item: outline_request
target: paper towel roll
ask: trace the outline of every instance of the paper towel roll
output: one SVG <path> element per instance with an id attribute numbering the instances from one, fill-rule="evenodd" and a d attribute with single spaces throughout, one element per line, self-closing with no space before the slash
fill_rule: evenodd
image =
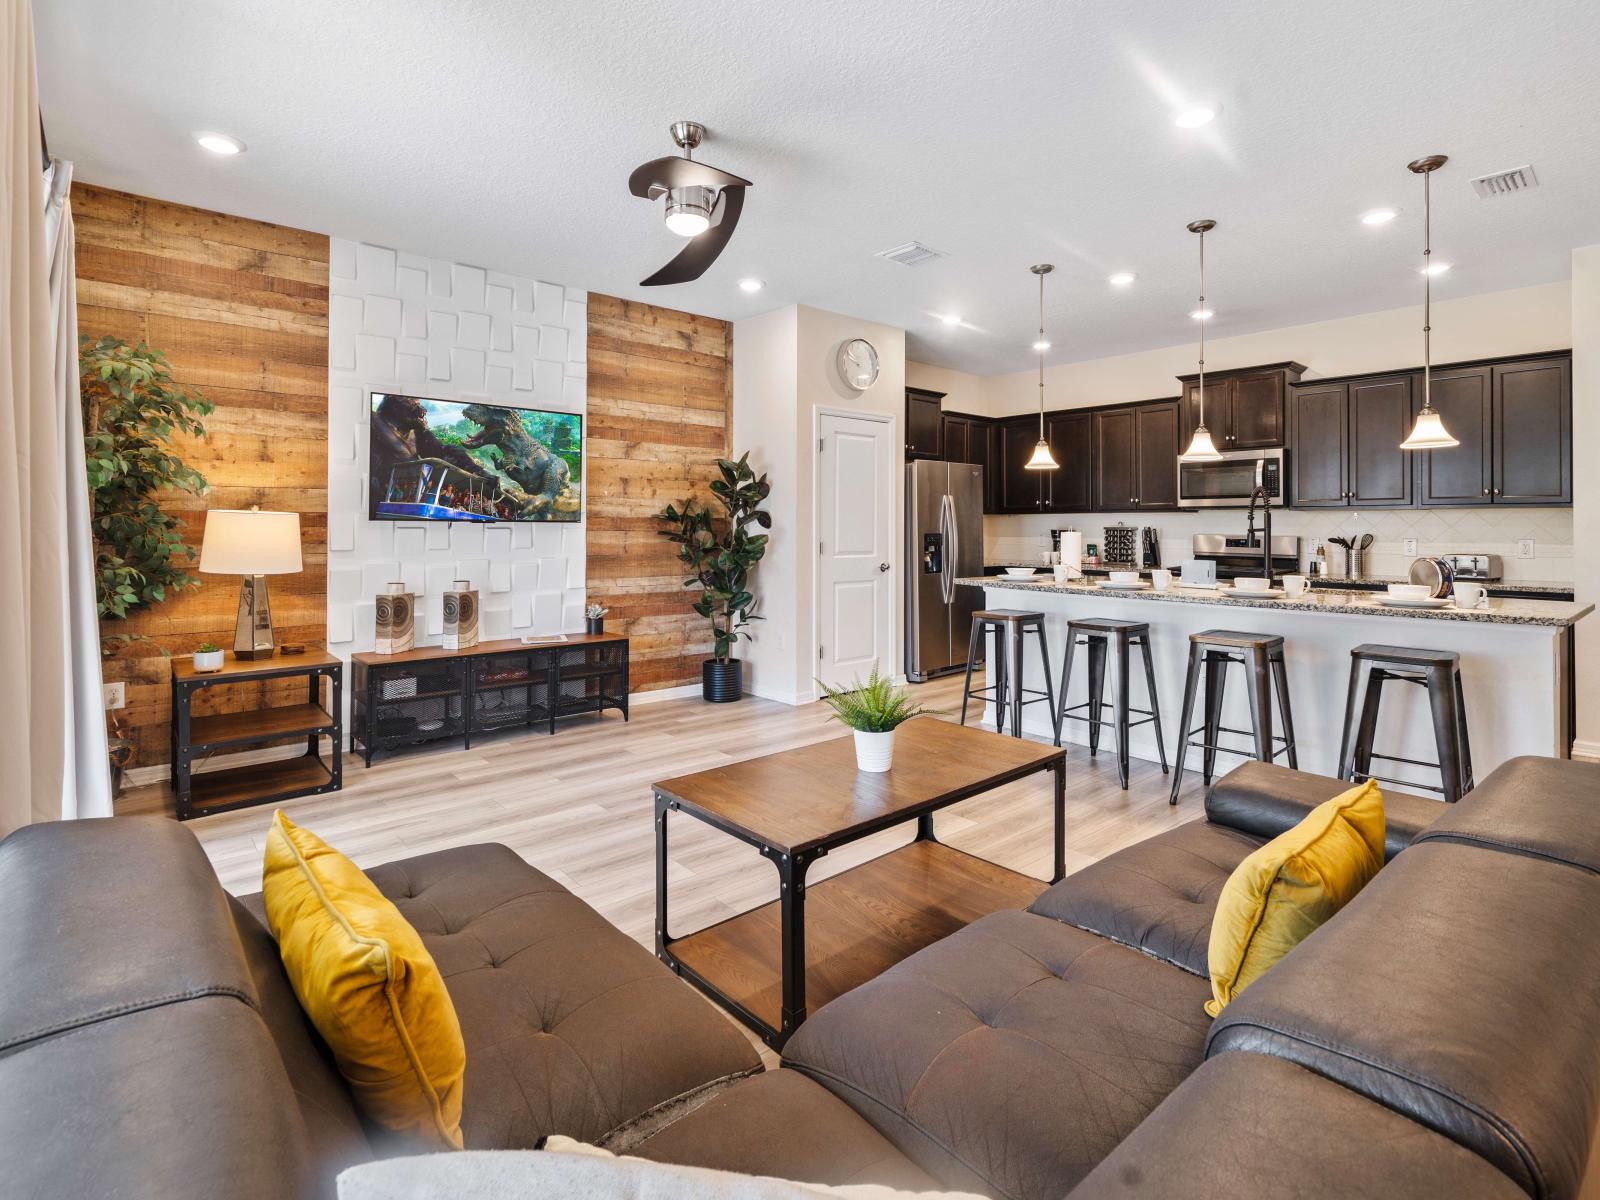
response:
<path id="1" fill-rule="evenodd" d="M 1060 562 L 1069 567 L 1076 573 L 1081 572 L 1082 567 L 1083 545 L 1082 533 L 1078 531 L 1062 531 L 1059 536 Z"/>

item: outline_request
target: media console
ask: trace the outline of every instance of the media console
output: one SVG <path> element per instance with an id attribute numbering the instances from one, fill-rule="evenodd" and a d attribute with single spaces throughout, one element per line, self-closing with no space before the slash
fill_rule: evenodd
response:
<path id="1" fill-rule="evenodd" d="M 460 737 L 468 748 L 474 735 L 544 724 L 553 735 L 559 718 L 616 708 L 628 720 L 629 639 L 618 634 L 572 634 L 563 641 L 529 645 L 516 638 L 483 643 L 463 651 L 428 646 L 397 654 L 359 653 L 352 655 L 353 683 L 352 748 L 370 768 L 374 752 Z"/>

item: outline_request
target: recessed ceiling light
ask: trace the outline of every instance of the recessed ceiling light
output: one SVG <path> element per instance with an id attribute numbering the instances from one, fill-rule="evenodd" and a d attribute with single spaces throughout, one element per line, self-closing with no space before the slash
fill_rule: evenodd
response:
<path id="1" fill-rule="evenodd" d="M 1363 224 L 1371 226 L 1377 226 L 1386 224 L 1394 220 L 1397 214 L 1395 210 L 1391 209 L 1380 208 L 1368 212 L 1362 215 L 1360 219 Z"/>
<path id="2" fill-rule="evenodd" d="M 246 147 L 244 143 L 228 135 L 214 132 L 201 131 L 195 133 L 195 139 L 200 146 L 210 152 L 222 156 L 234 156 L 244 151 Z"/>
<path id="3" fill-rule="evenodd" d="M 755 293 L 760 291 L 764 286 L 764 281 L 754 278 L 744 278 L 737 283 L 741 291 L 748 293 Z"/>
<path id="4" fill-rule="evenodd" d="M 1448 263 L 1440 262 L 1431 264 L 1418 272 L 1431 276 L 1436 276 L 1444 274 L 1452 269 L 1452 264 Z"/>
<path id="5" fill-rule="evenodd" d="M 1108 276 L 1108 281 L 1112 286 L 1121 287 L 1125 287 L 1131 285 L 1135 280 L 1135 275 L 1130 272 L 1118 272 Z"/>
<path id="6" fill-rule="evenodd" d="M 1195 128 L 1203 126 L 1214 120 L 1221 110 L 1221 106 L 1213 104 L 1192 104 L 1178 111 L 1174 119 L 1176 125 L 1181 128 Z"/>
<path id="7" fill-rule="evenodd" d="M 1051 348 L 1051 343 L 1047 340 L 1039 340 L 1034 343 L 1032 347 L 1034 351 L 1042 352 Z"/>
<path id="8" fill-rule="evenodd" d="M 961 324 L 961 318 L 959 314 L 951 313 L 947 313 L 940 316 L 940 320 L 947 326 L 957 326 Z"/>
<path id="9" fill-rule="evenodd" d="M 1198 321 L 1205 321 L 1211 319 L 1214 315 L 1214 311 L 1207 308 L 1192 310 L 1190 313 L 1191 318 Z"/>

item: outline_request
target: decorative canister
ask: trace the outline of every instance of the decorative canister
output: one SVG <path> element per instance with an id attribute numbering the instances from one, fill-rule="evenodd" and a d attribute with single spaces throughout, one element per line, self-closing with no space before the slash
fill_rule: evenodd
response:
<path id="1" fill-rule="evenodd" d="M 403 582 L 391 582 L 386 585 L 386 591 L 376 597 L 376 629 L 375 652 L 382 654 L 395 654 L 411 650 L 415 645 L 414 628 L 415 609 L 413 595 L 406 591 Z"/>
<path id="2" fill-rule="evenodd" d="M 479 600 L 477 591 L 471 588 L 470 581 L 456 579 L 443 597 L 443 648 L 451 650 L 464 650 L 477 646 L 479 639 Z"/>

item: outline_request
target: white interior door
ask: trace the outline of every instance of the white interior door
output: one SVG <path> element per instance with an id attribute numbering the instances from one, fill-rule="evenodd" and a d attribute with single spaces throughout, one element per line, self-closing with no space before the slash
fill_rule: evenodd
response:
<path id="1" fill-rule="evenodd" d="M 893 513 L 896 479 L 893 468 L 892 423 L 863 417 L 825 413 L 819 418 L 818 521 L 818 677 L 832 686 L 843 686 L 858 676 L 865 678 L 875 661 L 888 675 L 897 672 L 891 646 Z"/>

